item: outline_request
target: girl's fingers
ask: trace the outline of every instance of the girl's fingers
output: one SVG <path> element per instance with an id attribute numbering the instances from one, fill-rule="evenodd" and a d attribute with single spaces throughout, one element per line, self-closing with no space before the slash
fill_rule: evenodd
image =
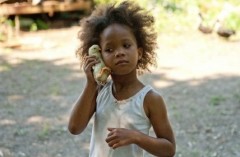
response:
<path id="1" fill-rule="evenodd" d="M 109 141 L 111 142 L 107 142 L 109 146 L 110 147 L 111 147 L 115 148 L 120 141 L 116 139 L 114 140 Z"/>
<path id="2" fill-rule="evenodd" d="M 117 137 L 113 136 L 113 133 L 109 133 L 106 139 L 106 141 L 107 143 L 115 139 Z"/>
<path id="3" fill-rule="evenodd" d="M 97 63 L 94 61 L 86 63 L 85 67 L 84 65 L 84 70 L 87 71 L 91 71 L 93 66 Z"/>
<path id="4" fill-rule="evenodd" d="M 112 131 L 116 128 L 108 128 L 107 127 L 108 131 Z"/>
<path id="5" fill-rule="evenodd" d="M 109 133 L 108 133 L 106 141 L 107 140 L 111 140 L 112 137 L 113 139 L 114 132 L 117 130 L 114 128 L 108 128 Z"/>
<path id="6" fill-rule="evenodd" d="M 81 65 L 83 65 L 83 69 L 85 73 L 88 80 L 93 81 L 94 81 L 93 72 L 92 73 L 92 68 L 97 62 L 96 57 L 94 56 L 85 56 L 83 60 L 83 64 Z"/>
<path id="7" fill-rule="evenodd" d="M 121 142 L 116 142 L 118 143 L 113 144 L 112 148 L 115 149 L 121 146 L 122 146 Z"/>
<path id="8" fill-rule="evenodd" d="M 96 62 L 96 59 L 92 57 L 90 58 L 91 57 L 86 57 L 84 60 L 84 65 L 87 65 L 92 62 Z"/>
<path id="9" fill-rule="evenodd" d="M 97 60 L 96 56 L 85 56 L 84 59 L 84 61 L 91 59 Z"/>
<path id="10" fill-rule="evenodd" d="M 90 56 L 86 56 L 84 59 L 84 61 L 83 66 L 85 71 L 91 71 L 92 66 L 96 64 L 98 62 L 95 57 Z"/>

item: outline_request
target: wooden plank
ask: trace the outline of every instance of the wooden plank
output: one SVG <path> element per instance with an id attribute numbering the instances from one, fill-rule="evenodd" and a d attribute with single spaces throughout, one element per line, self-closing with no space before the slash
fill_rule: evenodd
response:
<path id="1" fill-rule="evenodd" d="M 0 6 L 0 15 L 14 15 L 33 14 L 44 13 L 48 13 L 52 14 L 54 12 L 59 12 L 72 11 L 79 10 L 90 11 L 92 6 L 91 1 L 81 0 L 76 1 L 78 2 L 73 2 L 69 3 L 65 2 L 49 1 L 46 1 L 44 2 L 40 5 L 31 5 L 26 3 L 12 4 L 4 4 Z"/>

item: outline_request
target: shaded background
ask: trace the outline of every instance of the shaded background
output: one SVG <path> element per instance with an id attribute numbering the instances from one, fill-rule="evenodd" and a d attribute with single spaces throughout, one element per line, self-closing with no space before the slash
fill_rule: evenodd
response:
<path id="1" fill-rule="evenodd" d="M 240 42 L 239 38 L 240 2 L 236 0 L 227 1 L 221 0 L 198 0 L 191 2 L 184 0 L 159 0 L 145 1 L 135 0 L 141 5 L 152 11 L 156 19 L 156 28 L 159 34 L 158 42 L 159 46 L 157 50 L 158 56 L 158 66 L 151 68 L 152 72 L 141 75 L 140 79 L 145 83 L 154 86 L 165 98 L 170 119 L 176 136 L 177 148 L 176 157 L 240 157 L 240 143 L 239 139 L 240 121 Z M 85 76 L 79 66 L 79 62 L 75 55 L 79 42 L 77 38 L 77 34 L 80 28 L 79 23 L 82 17 L 87 16 L 91 11 L 76 10 L 71 12 L 57 12 L 52 15 L 42 14 L 20 15 L 20 30 L 18 35 L 15 34 L 15 16 L 1 16 L 0 51 L 0 157 L 88 157 L 92 120 L 82 135 L 75 136 L 70 134 L 67 129 L 69 115 L 72 105 L 82 91 L 85 81 Z M 230 35 L 228 37 L 219 35 L 220 30 Z M 107 1 L 94 1 L 96 5 L 109 2 Z M 12 28 L 11 36 L 7 35 L 7 29 Z"/>

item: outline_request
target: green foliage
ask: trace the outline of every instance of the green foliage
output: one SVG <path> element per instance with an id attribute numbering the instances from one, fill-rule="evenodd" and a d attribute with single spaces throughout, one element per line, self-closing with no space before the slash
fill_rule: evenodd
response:
<path id="1" fill-rule="evenodd" d="M 4 35 L 1 31 L 0 34 L 0 41 L 5 41 L 6 39 L 6 35 Z"/>
<path id="2" fill-rule="evenodd" d="M 0 68 L 1 73 L 3 71 L 10 71 L 12 68 L 13 67 L 9 64 L 5 63 L 1 63 Z M 0 35 L 0 42 L 1 40 L 1 33 Z"/>
<path id="3" fill-rule="evenodd" d="M 114 2 L 110 0 L 96 0 L 94 1 L 96 5 L 110 3 Z M 115 0 L 114 1 L 115 3 Z"/>
<path id="4" fill-rule="evenodd" d="M 38 29 L 37 24 L 36 23 L 32 23 L 29 29 L 31 31 L 37 31 Z"/>
<path id="5" fill-rule="evenodd" d="M 192 1 L 186 0 L 132 0 L 141 6 L 152 12 L 156 20 L 156 28 L 159 33 L 168 31 L 173 32 L 179 31 L 186 30 L 193 26 L 197 23 L 198 17 L 197 13 L 201 11 L 204 16 L 206 24 L 211 24 L 216 20 L 218 16 L 223 10 L 225 5 L 229 4 L 235 7 L 240 7 L 240 0 L 196 0 Z M 228 27 L 240 30 L 240 19 L 239 15 L 233 14 L 227 18 L 225 23 Z M 96 5 L 113 2 L 118 3 L 122 2 L 122 0 L 94 0 Z"/>
<path id="6" fill-rule="evenodd" d="M 37 135 L 39 140 L 44 140 L 49 138 L 51 129 L 49 124 L 48 123 L 44 123 L 41 129 L 38 133 Z"/>
<path id="7" fill-rule="evenodd" d="M 14 133 L 14 136 L 23 136 L 27 135 L 27 130 L 23 128 L 19 128 L 21 129 L 17 128 Z"/>
<path id="8" fill-rule="evenodd" d="M 10 29 L 15 26 L 14 25 L 14 24 L 13 20 L 9 19 L 5 16 L 0 16 L 0 42 L 8 40 L 7 39 L 7 33 L 9 30 Z"/>
<path id="9" fill-rule="evenodd" d="M 34 20 L 30 18 L 20 17 L 19 16 L 20 22 L 20 27 L 23 28 L 27 28 L 31 26 L 34 22 Z"/>
<path id="10" fill-rule="evenodd" d="M 157 3 L 158 1 L 158 6 L 162 7 L 163 9 L 164 7 L 164 10 L 172 12 L 180 12 L 184 11 L 185 2 L 181 0 L 158 0 Z"/>
<path id="11" fill-rule="evenodd" d="M 240 94 L 239 93 L 235 93 L 234 96 L 234 97 L 237 101 L 239 105 L 240 103 Z"/>
<path id="12" fill-rule="evenodd" d="M 57 96 L 61 94 L 60 91 L 61 93 L 61 89 L 57 84 L 53 84 L 50 88 L 50 94 L 53 95 Z"/>
<path id="13" fill-rule="evenodd" d="M 225 101 L 225 98 L 222 96 L 213 96 L 210 100 L 210 105 L 211 105 L 215 106 L 220 105 L 221 102 Z"/>
<path id="14" fill-rule="evenodd" d="M 40 29 L 48 29 L 49 27 L 47 23 L 40 19 L 36 19 L 36 24 L 39 30 Z"/>
<path id="15" fill-rule="evenodd" d="M 227 28 L 233 29 L 236 30 L 240 30 L 240 11 L 239 13 L 235 12 L 231 13 L 228 17 L 227 16 L 225 20 L 224 18 L 224 22 L 223 25 Z"/>
<path id="16" fill-rule="evenodd" d="M 44 21 L 38 18 L 36 20 L 32 18 L 30 18 L 20 17 L 20 27 L 23 28 L 29 29 L 31 31 L 44 30 L 49 28 L 48 24 Z"/>

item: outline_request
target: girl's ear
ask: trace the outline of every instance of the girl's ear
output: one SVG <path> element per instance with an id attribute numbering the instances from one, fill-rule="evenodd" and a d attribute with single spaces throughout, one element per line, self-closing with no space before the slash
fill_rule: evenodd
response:
<path id="1" fill-rule="evenodd" d="M 140 60 L 142 58 L 143 50 L 140 46 L 138 49 L 138 60 Z"/>

